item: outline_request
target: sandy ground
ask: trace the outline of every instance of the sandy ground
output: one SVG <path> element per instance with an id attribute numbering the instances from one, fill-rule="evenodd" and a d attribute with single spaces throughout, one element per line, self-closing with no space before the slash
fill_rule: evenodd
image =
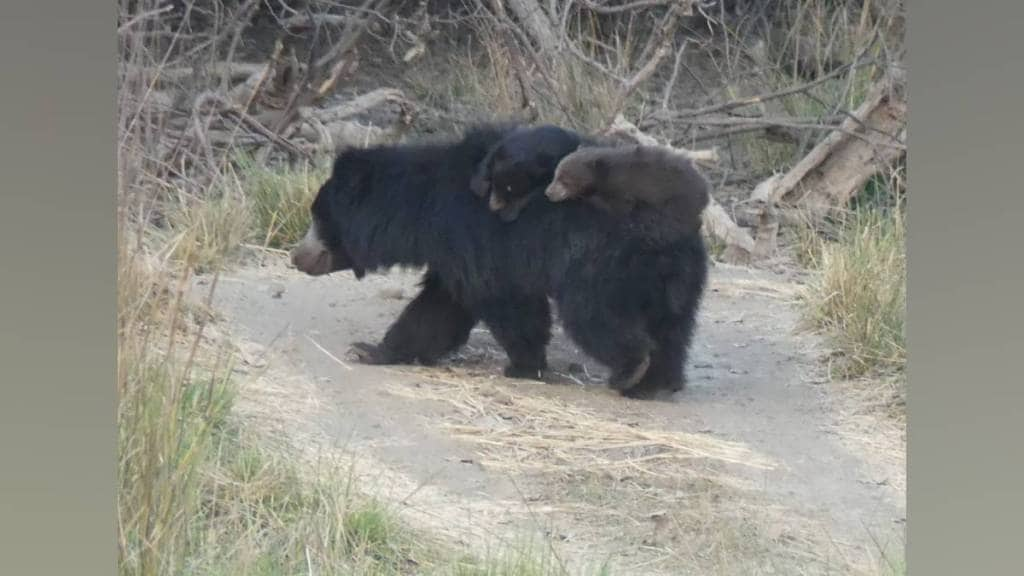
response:
<path id="1" fill-rule="evenodd" d="M 352 363 L 344 353 L 353 340 L 377 340 L 416 290 L 417 273 L 397 271 L 356 281 L 350 273 L 312 279 L 288 268 L 281 257 L 269 254 L 217 281 L 215 307 L 222 316 L 215 328 L 242 345 L 243 411 L 316 461 L 331 453 L 351 463 L 362 490 L 393 504 L 410 522 L 479 551 L 503 542 L 548 545 L 573 572 L 608 563 L 617 574 L 878 574 L 879 556 L 901 547 L 905 512 L 904 437 L 901 429 L 856 409 L 859 402 L 823 376 L 821 342 L 798 329 L 797 286 L 780 274 L 719 265 L 713 268 L 688 369 L 689 386 L 669 401 L 635 401 L 621 398 L 602 387 L 602 369 L 579 353 L 558 327 L 548 355 L 558 376 L 555 383 L 516 381 L 499 376 L 505 357 L 482 325 L 475 330 L 468 346 L 440 367 L 372 367 Z M 199 292 L 211 279 L 200 278 Z"/>

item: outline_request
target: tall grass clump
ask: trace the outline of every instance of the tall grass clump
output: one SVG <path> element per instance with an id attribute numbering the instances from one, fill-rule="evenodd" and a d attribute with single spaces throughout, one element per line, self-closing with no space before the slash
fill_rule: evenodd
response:
<path id="1" fill-rule="evenodd" d="M 306 215 L 312 182 L 322 176 L 311 171 L 272 173 L 249 164 L 196 159 L 169 165 L 166 159 L 176 140 L 164 131 L 167 122 L 153 95 L 160 67 L 180 65 L 169 47 L 186 41 L 178 36 L 163 47 L 157 46 L 156 2 L 120 2 L 124 27 L 119 35 L 121 72 L 118 88 L 117 198 L 118 208 L 117 422 L 118 426 L 117 503 L 118 574 L 138 576 L 268 574 L 400 574 L 421 555 L 389 510 L 353 493 L 346 477 L 334 469 L 309 471 L 305 464 L 276 450 L 254 423 L 239 416 L 234 409 L 239 390 L 231 362 L 232 343 L 212 340 L 207 324 L 212 320 L 208 309 L 218 276 L 209 283 L 211 294 L 191 293 L 195 273 L 219 271 L 241 244 L 255 238 L 279 246 L 295 239 Z"/>
<path id="2" fill-rule="evenodd" d="M 320 187 L 329 176 L 330 164 L 327 159 L 305 162 L 293 167 L 269 167 L 255 163 L 250 157 L 241 157 L 238 163 L 239 180 L 243 185 L 251 205 L 255 240 L 265 246 L 278 249 L 288 249 L 296 243 L 308 229 L 310 218 L 309 208 Z"/>
<path id="3" fill-rule="evenodd" d="M 387 507 L 353 493 L 350 479 L 334 464 L 305 474 L 301 462 L 280 452 L 233 411 L 238 392 L 227 346 L 218 346 L 203 335 L 210 315 L 200 313 L 204 305 L 188 294 L 196 258 L 186 251 L 181 260 L 156 258 L 149 252 L 154 242 L 138 243 L 125 217 L 119 227 L 117 410 L 118 430 L 118 568 L 121 575 L 293 574 L 298 573 L 399 575 L 411 565 L 430 565 L 427 555 Z"/>
<path id="4" fill-rule="evenodd" d="M 212 457 L 218 432 L 226 423 L 234 394 L 225 364 L 206 371 L 199 368 L 201 329 L 194 326 L 184 295 L 188 274 L 169 275 L 155 259 L 148 258 L 142 245 L 128 242 L 126 221 L 119 222 L 118 289 L 117 421 L 118 425 L 118 521 L 119 569 L 122 574 L 174 574 L 185 565 L 190 545 L 188 535 L 200 500 L 203 464 Z"/>
<path id="5" fill-rule="evenodd" d="M 807 314 L 813 325 L 828 332 L 842 357 L 836 367 L 840 376 L 849 378 L 869 375 L 902 373 L 906 359 L 905 322 L 906 302 L 906 254 L 905 247 L 906 227 L 904 207 L 899 203 L 892 207 L 884 207 L 873 204 L 858 206 L 837 221 L 833 239 L 824 239 L 810 232 L 803 232 L 801 252 L 815 274 L 806 292 Z"/>
<path id="6" fill-rule="evenodd" d="M 207 273 L 220 270 L 253 234 L 253 221 L 249 206 L 243 195 L 223 193 L 216 196 L 208 195 L 204 197 L 183 197 L 168 208 L 168 221 L 171 237 L 168 242 L 171 256 L 181 265 L 185 265 L 187 259 L 196 273 Z"/>
<path id="7" fill-rule="evenodd" d="M 251 242 L 266 247 L 284 250 L 291 248 L 309 228 L 310 206 L 319 188 L 329 175 L 329 163 L 324 159 L 299 164 L 295 166 L 270 166 L 259 164 L 247 156 L 240 156 L 207 190 L 199 194 L 178 194 L 177 199 L 167 203 L 168 238 L 163 240 L 171 257 L 180 265 L 189 257 L 196 273 L 208 273 L 224 269 L 244 244 Z"/>

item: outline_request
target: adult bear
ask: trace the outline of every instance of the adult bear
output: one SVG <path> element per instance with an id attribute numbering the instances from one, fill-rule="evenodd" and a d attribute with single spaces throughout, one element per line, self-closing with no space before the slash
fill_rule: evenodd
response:
<path id="1" fill-rule="evenodd" d="M 428 266 L 423 290 L 388 331 L 393 340 L 415 333 L 408 341 L 422 339 L 431 329 L 420 318 L 431 317 L 435 330 L 438 318 L 456 311 L 455 320 L 443 327 L 444 341 L 432 342 L 433 350 L 460 347 L 475 321 L 482 320 L 510 357 L 504 374 L 514 377 L 537 377 L 546 367 L 546 347 L 550 339 L 551 315 L 547 296 L 554 298 L 567 333 L 586 353 L 612 369 L 608 385 L 629 397 L 647 397 L 659 390 L 676 391 L 684 386 L 684 366 L 707 273 L 707 256 L 700 234 L 672 234 L 655 210 L 636 209 L 627 220 L 616 219 L 583 203 L 529 202 L 511 226 L 488 212 L 487 203 L 469 192 L 469 184 L 481 160 L 514 126 L 477 126 L 458 141 L 353 149 L 340 154 L 311 208 L 312 226 L 292 255 L 297 268 L 312 275 L 351 269 L 358 275 L 395 265 Z M 393 352 L 386 339 L 380 348 Z"/>

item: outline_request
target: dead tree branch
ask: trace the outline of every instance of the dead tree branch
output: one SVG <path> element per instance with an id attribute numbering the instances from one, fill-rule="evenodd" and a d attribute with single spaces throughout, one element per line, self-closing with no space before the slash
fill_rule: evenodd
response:
<path id="1" fill-rule="evenodd" d="M 754 105 L 796 94 L 805 92 L 817 86 L 843 75 L 854 69 L 877 63 L 876 60 L 860 59 L 836 69 L 810 82 L 771 92 L 732 100 L 727 102 L 689 110 L 667 111 L 659 111 L 654 113 L 649 120 L 675 121 L 702 116 L 719 112 L 726 112 L 737 108 Z"/>
<path id="2" fill-rule="evenodd" d="M 821 220 L 835 209 L 846 205 L 849 200 L 880 168 L 890 165 L 903 154 L 902 137 L 905 125 L 907 107 L 903 96 L 902 79 L 890 75 L 874 85 L 865 100 L 852 114 L 857 120 L 847 118 L 841 127 L 820 142 L 799 162 L 783 175 L 771 186 L 759 187 L 750 199 L 768 204 L 784 203 L 806 210 L 813 220 Z M 899 142 L 899 147 L 889 145 L 893 139 Z M 860 126 L 871 127 L 867 131 Z"/>
<path id="3" fill-rule="evenodd" d="M 536 44 L 539 51 L 545 54 L 554 55 L 558 53 L 559 42 L 552 22 L 536 0 L 491 0 L 492 6 L 503 12 L 506 4 L 508 8 L 517 18 L 526 32 Z"/>
<path id="4" fill-rule="evenodd" d="M 367 16 L 359 16 L 351 19 L 346 25 L 339 41 L 332 46 L 324 56 L 317 59 L 311 50 L 304 75 L 293 87 L 284 107 L 270 129 L 276 135 L 282 135 L 294 127 L 295 122 L 300 118 L 300 110 L 312 105 L 332 92 L 341 76 L 354 71 L 358 61 L 349 55 L 366 29 Z M 365 12 L 378 5 L 385 5 L 388 0 L 366 0 L 359 9 Z M 257 154 L 257 160 L 264 161 L 269 153 L 269 148 L 265 148 Z"/>
<path id="5" fill-rule="evenodd" d="M 608 6 L 607 3 L 599 3 L 592 0 L 579 0 L 580 4 L 586 7 L 589 11 L 600 14 L 618 14 L 634 10 L 672 5 L 681 5 L 684 11 L 682 15 L 692 15 L 694 0 L 639 0 L 622 5 L 614 6 Z"/>
<path id="6" fill-rule="evenodd" d="M 682 44 L 676 52 L 671 75 L 664 89 L 662 100 L 662 110 L 668 110 L 671 99 L 672 93 L 677 82 L 678 75 L 682 62 L 683 55 L 688 44 L 688 40 L 684 40 Z"/>
<path id="7" fill-rule="evenodd" d="M 141 23 L 151 19 L 157 19 L 164 14 L 170 12 L 175 8 L 171 3 L 162 7 L 146 11 L 141 12 L 129 20 L 118 26 L 117 32 L 119 35 L 131 32 L 133 27 Z"/>
<path id="8" fill-rule="evenodd" d="M 195 69 L 191 67 L 159 68 L 146 68 L 127 63 L 123 68 L 127 82 L 139 78 L 154 78 L 156 82 L 169 83 L 183 83 L 195 77 Z M 207 71 L 218 76 L 226 76 L 232 81 L 246 80 L 263 69 L 264 65 L 255 63 L 220 62 L 208 65 Z"/>
<path id="9" fill-rule="evenodd" d="M 339 105 L 313 112 L 318 119 L 326 124 L 345 119 L 386 103 L 396 103 L 402 105 L 412 105 L 400 90 L 388 88 L 381 88 L 356 97 Z"/>
<path id="10" fill-rule="evenodd" d="M 831 213 L 846 206 L 850 199 L 861 190 L 868 179 L 900 158 L 903 152 L 899 147 L 885 146 L 891 138 L 901 143 L 905 140 L 906 104 L 903 94 L 903 78 L 891 73 L 874 85 L 865 101 L 845 120 L 841 130 L 833 131 L 786 173 L 774 175 L 759 184 L 744 203 L 744 219 L 758 223 L 759 246 L 756 257 L 763 257 L 773 252 L 779 219 L 818 225 Z M 850 135 L 858 129 L 862 131 L 857 138 Z"/>
<path id="11" fill-rule="evenodd" d="M 653 137 L 644 133 L 634 124 L 626 119 L 621 114 L 616 116 L 606 132 L 607 135 L 620 135 L 645 145 L 664 146 Z M 707 165 L 717 164 L 720 160 L 719 154 L 716 148 L 697 150 L 691 150 L 676 146 L 670 146 L 675 150 L 684 154 L 695 162 Z"/>

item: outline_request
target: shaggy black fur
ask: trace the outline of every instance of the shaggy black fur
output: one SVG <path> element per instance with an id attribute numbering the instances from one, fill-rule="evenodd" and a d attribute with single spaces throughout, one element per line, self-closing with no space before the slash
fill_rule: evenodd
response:
<path id="1" fill-rule="evenodd" d="M 471 331 L 477 321 L 470 311 L 456 302 L 445 289 L 437 275 L 427 271 L 420 284 L 421 291 L 403 310 L 396 321 L 390 326 L 380 345 L 363 342 L 354 343 L 352 352 L 365 364 L 413 364 L 432 365 L 445 355 L 458 349 L 467 342 Z"/>
<path id="2" fill-rule="evenodd" d="M 637 208 L 626 221 L 580 203 L 529 202 L 521 211 L 515 225 L 507 225 L 489 213 L 486 204 L 468 192 L 471 178 L 488 151 L 511 131 L 506 125 L 475 128 L 457 142 L 352 149 L 340 155 L 312 207 L 315 233 L 331 254 L 343 255 L 349 268 L 371 271 L 396 265 L 427 266 L 430 271 L 424 289 L 390 331 L 382 346 L 389 354 L 370 354 L 404 359 L 459 347 L 476 318 L 483 321 L 509 356 L 508 375 L 535 377 L 546 367 L 546 346 L 550 339 L 551 317 L 547 296 L 556 300 L 567 333 L 586 353 L 612 369 L 609 385 L 628 396 L 645 397 L 659 389 L 675 391 L 684 385 L 683 369 L 707 272 L 707 256 L 700 234 L 679 234 L 654 211 Z M 464 311 L 443 328 L 413 327 L 412 316 L 447 317 L 452 310 Z M 401 340 L 413 342 L 407 352 L 392 347 Z M 433 339 L 429 346 L 421 338 Z"/>

